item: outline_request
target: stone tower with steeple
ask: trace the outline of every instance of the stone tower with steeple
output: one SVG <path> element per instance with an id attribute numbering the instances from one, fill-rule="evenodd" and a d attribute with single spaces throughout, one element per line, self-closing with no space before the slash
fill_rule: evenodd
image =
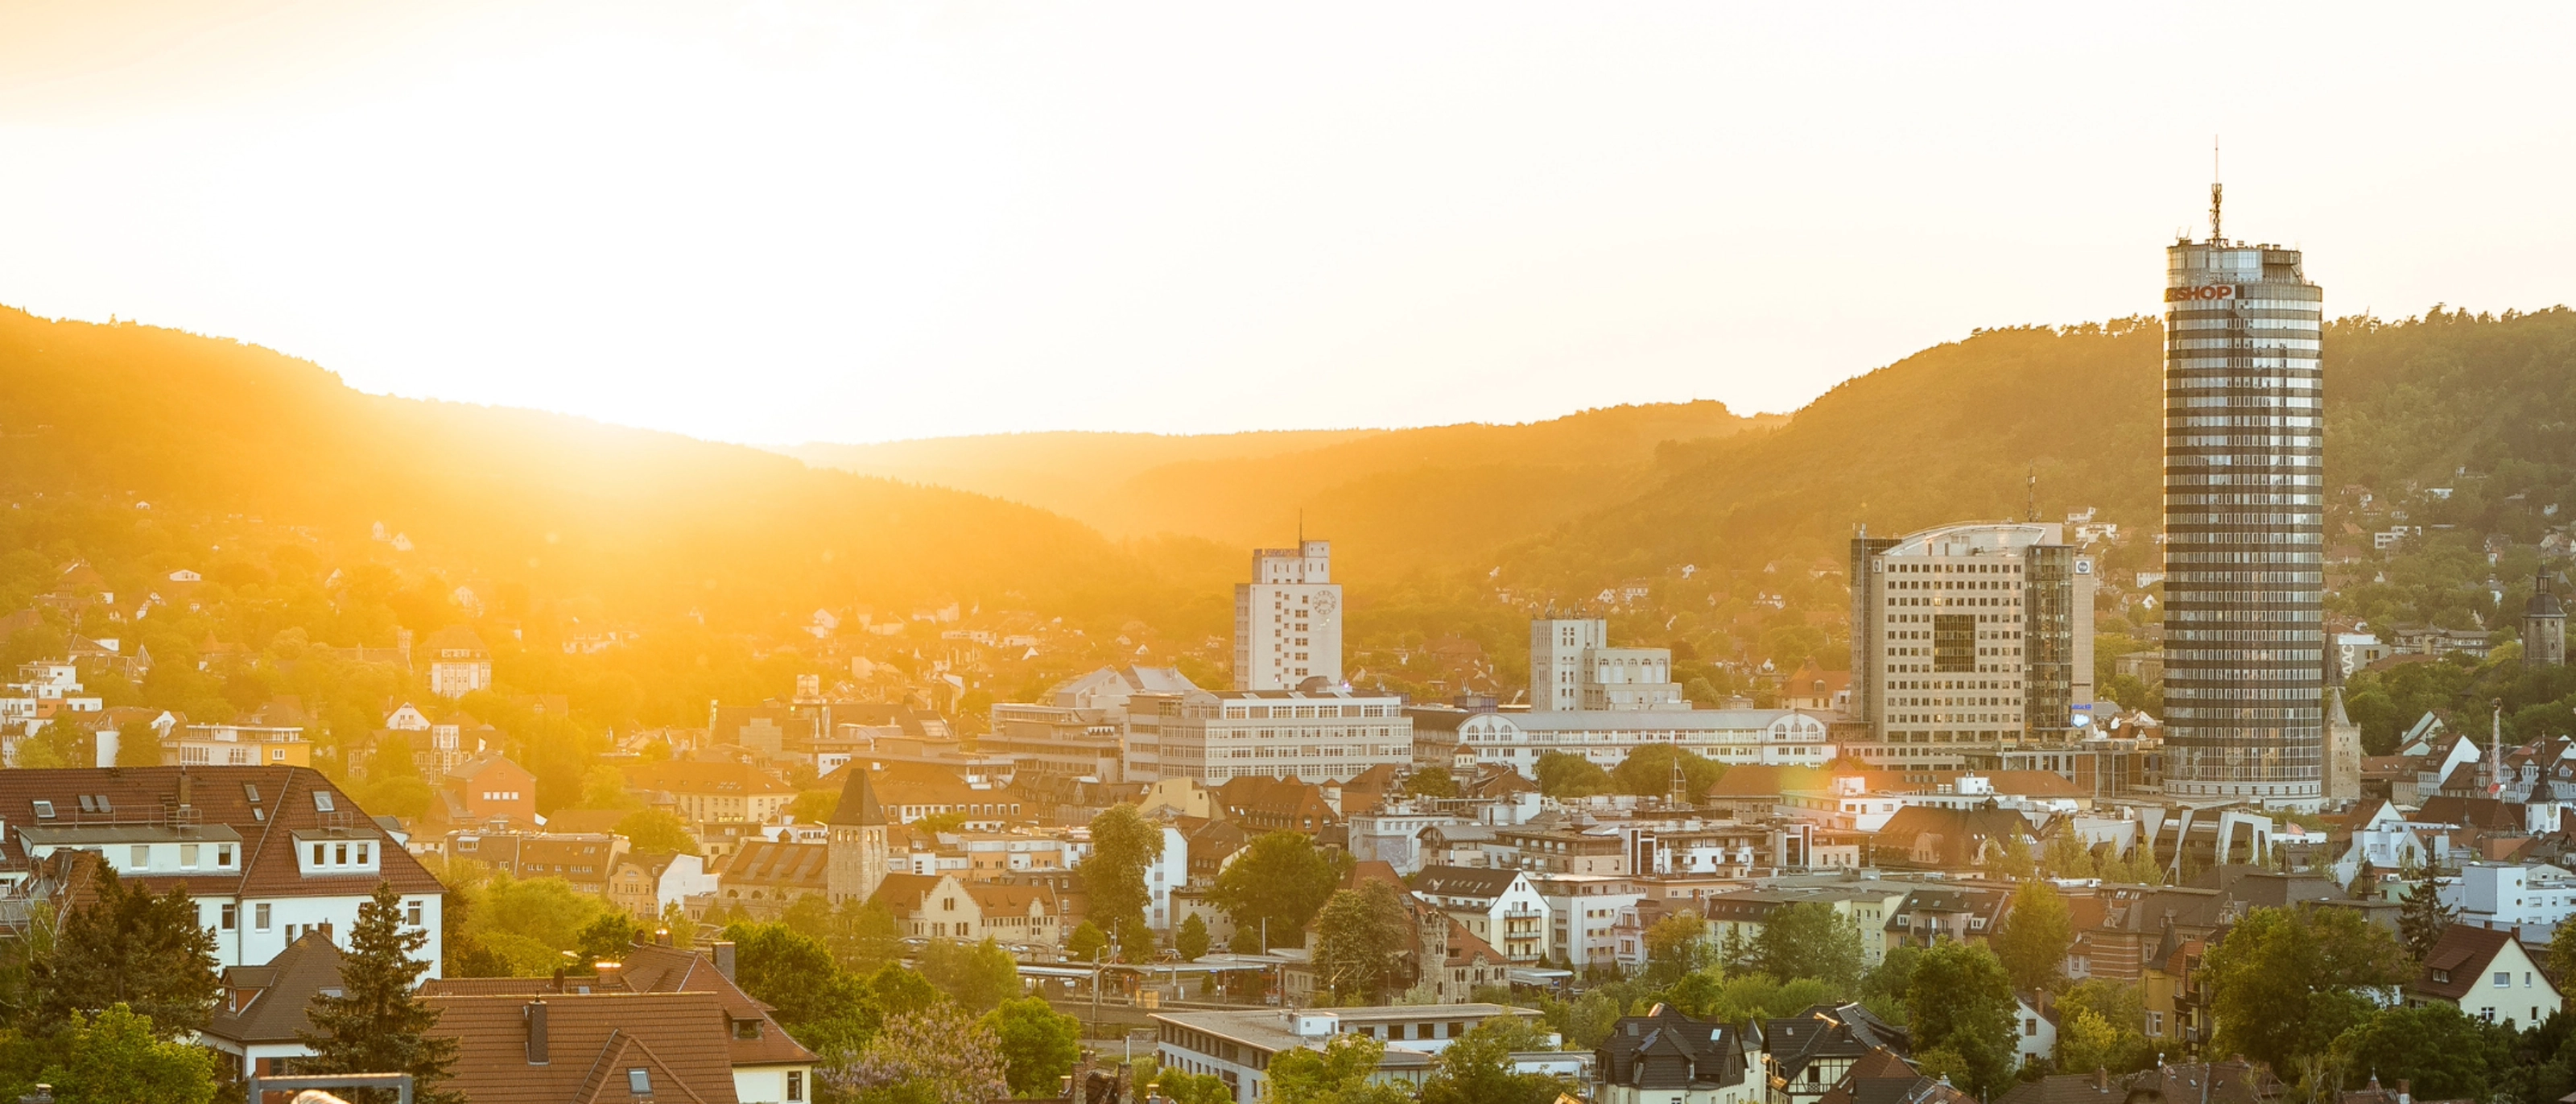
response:
<path id="1" fill-rule="evenodd" d="M 2522 625 L 2523 664 L 2527 667 L 2560 666 L 2565 664 L 2565 610 L 2552 589 L 2549 574 L 2544 571 L 2536 574 L 2534 591 L 2527 605 Z"/>
<path id="2" fill-rule="evenodd" d="M 872 896 L 888 874 L 889 860 L 887 822 L 863 763 L 853 762 L 844 767 L 850 773 L 837 806 L 827 822 L 827 896 L 833 904 L 854 899 L 863 901 Z"/>
<path id="3" fill-rule="evenodd" d="M 2344 705 L 2341 685 L 2330 685 L 2327 691 L 2323 783 L 2323 797 L 2328 804 L 2356 801 L 2361 797 L 2361 768 L 2362 750 L 2361 727 L 2350 719 Z"/>

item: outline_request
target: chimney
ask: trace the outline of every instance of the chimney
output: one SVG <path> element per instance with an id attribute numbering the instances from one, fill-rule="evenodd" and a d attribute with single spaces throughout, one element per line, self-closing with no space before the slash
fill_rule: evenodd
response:
<path id="1" fill-rule="evenodd" d="M 2397 1098 L 2400 1104 L 2412 1104 L 2411 1089 L 2411 1079 L 2400 1079 L 2397 1084 Z"/>
<path id="2" fill-rule="evenodd" d="M 664 947 L 673 947 L 673 940 L 670 932 L 666 927 L 656 930 L 654 944 Z"/>
<path id="3" fill-rule="evenodd" d="M 2106 1068 L 2098 1065 L 2093 1078 L 2093 1083 L 2097 1093 L 2107 1093 L 2109 1086 L 2109 1080 Z"/>
<path id="4" fill-rule="evenodd" d="M 527 1063 L 533 1065 L 544 1065 L 549 1063 L 547 1036 L 547 1018 L 548 1006 L 544 1000 L 535 1000 L 522 1007 L 526 1028 L 526 1049 Z"/>
<path id="5" fill-rule="evenodd" d="M 622 963 L 611 961 L 599 961 L 594 966 L 597 977 L 595 990 L 604 992 L 618 990 L 622 985 Z"/>
<path id="6" fill-rule="evenodd" d="M 718 940 L 711 944 L 713 962 L 718 973 L 729 981 L 735 980 L 736 970 L 735 943 L 727 940 Z"/>

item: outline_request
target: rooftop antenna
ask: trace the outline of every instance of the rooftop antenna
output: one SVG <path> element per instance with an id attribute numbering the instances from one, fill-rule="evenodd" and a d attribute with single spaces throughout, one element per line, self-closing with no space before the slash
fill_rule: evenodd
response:
<path id="1" fill-rule="evenodd" d="M 2213 136 L 2213 182 L 2211 186 L 2211 207 L 2210 216 L 2212 245 L 2224 242 L 2221 231 L 2221 209 L 2223 194 L 2223 185 L 2220 181 L 2220 148 L 2218 136 Z"/>
<path id="2" fill-rule="evenodd" d="M 2028 482 L 2027 520 L 2032 523 L 2037 523 L 2039 519 L 2039 513 L 2036 504 L 2036 482 L 2035 463 L 2029 468 Z"/>

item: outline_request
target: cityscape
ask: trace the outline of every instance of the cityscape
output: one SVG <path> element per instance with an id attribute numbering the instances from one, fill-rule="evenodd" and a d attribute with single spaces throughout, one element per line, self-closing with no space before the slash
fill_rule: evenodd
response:
<path id="1" fill-rule="evenodd" d="M 2558 267 L 2449 230 L 2435 244 L 2344 223 L 2288 133 L 2230 115 L 2301 83 L 2287 76 L 2190 125 L 2253 130 L 2235 184 L 2194 136 L 2188 197 L 2106 188 L 2088 217 L 2126 228 L 2189 205 L 2187 228 L 2068 235 L 2054 197 L 1958 266 L 1960 283 L 2038 263 L 2063 275 L 1910 306 L 1851 256 L 1848 286 L 1750 246 L 1724 269 L 1574 267 L 1632 307 L 1527 331 L 1550 298 L 1483 269 L 1546 268 L 1353 229 L 1328 247 L 1343 180 L 1453 190 L 1432 209 L 1495 236 L 1582 174 L 1454 190 L 1475 152 L 1397 118 L 1350 163 L 1315 123 L 1443 108 L 1457 127 L 1555 127 L 1474 59 L 1548 57 L 1595 82 L 1661 76 L 1669 40 L 1861 58 L 1901 29 L 1962 51 L 1998 31 L 1886 21 L 1864 44 L 1821 22 L 1457 11 L 1434 27 L 1501 37 L 1397 63 L 1326 31 L 1238 15 L 923 9 L 346 11 L 255 3 L 218 11 L 0 13 L 0 134 L 85 241 L 130 218 L 160 228 L 73 265 L 22 215 L 1 220 L 0 413 L 0 1098 L 40 1104 L 989 1104 L 2451 1104 L 2567 1104 L 2576 1092 L 2576 691 L 2561 589 L 2576 584 L 2576 320 Z M 1281 163 L 1314 154 L 1295 202 L 1215 166 L 1241 154 L 1159 78 L 1185 70 Z M 2424 269 L 2511 268 L 2532 307 L 2374 311 Z M 1049 251 L 1083 211 L 1152 246 L 1171 283 Z M 1658 349 L 1731 312 L 1808 336 L 1668 367 Z M 1264 98 L 1290 87 L 1319 102 L 1419 61 L 1421 85 L 1321 117 Z M 105 171 L 139 125 L 197 128 L 160 174 Z M 1556 85 L 1585 132 L 1630 109 L 1706 119 L 1706 105 L 1587 101 Z M 1733 289 L 1660 322 L 1633 280 Z M 1164 206 L 1075 205 L 1099 165 Z M 1277 302 L 1264 264 L 1348 250 Z M 1650 170 L 1612 158 L 1598 187 L 1661 204 Z M 349 318 L 348 284 L 374 283 L 410 313 Z M 631 196 L 574 184 L 642 159 L 657 165 Z M 2098 320 L 1994 326 L 2069 295 Z M 1755 282 L 1844 302 L 1840 319 L 1798 314 Z M 2129 97 L 2118 85 L 2131 44 L 2068 97 Z M 597 307 L 642 270 L 685 292 Z M 454 272 L 490 282 L 470 318 L 449 316 Z M 1277 37 L 1217 63 L 1163 46 Z M 457 210 L 394 214 L 414 186 L 453 192 Z M 1821 89 L 1799 124 L 1867 120 Z M 1099 68 L 1032 56 L 1032 41 L 1098 50 Z M 321 193 L 381 171 L 381 205 Z M 2524 63 L 2445 72 L 2518 88 Z M 1112 102 L 1110 130 L 1046 130 Z M 1281 85 L 1277 56 L 1333 59 Z M 2015 163 L 2093 157 L 2073 138 Z M 423 139 L 393 158 L 369 120 Z M 1978 96 L 1960 73 L 1922 94 Z"/>

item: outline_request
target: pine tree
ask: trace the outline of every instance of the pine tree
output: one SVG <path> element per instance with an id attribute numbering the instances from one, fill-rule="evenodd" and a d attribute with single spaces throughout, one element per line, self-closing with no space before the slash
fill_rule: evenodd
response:
<path id="1" fill-rule="evenodd" d="M 299 1041 L 314 1051 L 314 1057 L 299 1062 L 299 1067 L 314 1073 L 410 1073 L 414 1079 L 414 1099 L 422 1104 L 465 1104 L 461 1094 L 440 1091 L 438 1086 L 451 1076 L 459 1045 L 455 1039 L 430 1035 L 439 1015 L 416 995 L 416 985 L 429 963 L 415 956 L 427 943 L 426 931 L 407 929 L 400 919 L 402 900 L 389 883 L 382 883 L 362 905 L 341 964 L 341 990 L 338 996 L 317 993 L 306 1012 L 313 1029 L 299 1033 Z M 390 1092 L 377 1094 L 380 1100 L 391 1101 Z"/>
<path id="2" fill-rule="evenodd" d="M 140 886 L 128 886 L 104 863 L 97 864 L 94 900 L 69 914 L 53 938 L 53 950 L 29 964 L 28 981 L 31 1000 L 24 1006 L 37 1032 L 52 1032 L 70 1023 L 73 1012 L 100 1012 L 118 1003 L 147 1018 L 164 1037 L 181 1037 L 204 1028 L 220 991 L 214 933 L 201 923 L 198 906 L 182 887 L 157 895 Z"/>
<path id="3" fill-rule="evenodd" d="M 2456 910 L 2441 904 L 2438 894 L 2438 869 L 2428 862 L 2402 900 L 2400 931 L 2410 954 L 2420 961 L 2427 956 L 2456 916 Z"/>

